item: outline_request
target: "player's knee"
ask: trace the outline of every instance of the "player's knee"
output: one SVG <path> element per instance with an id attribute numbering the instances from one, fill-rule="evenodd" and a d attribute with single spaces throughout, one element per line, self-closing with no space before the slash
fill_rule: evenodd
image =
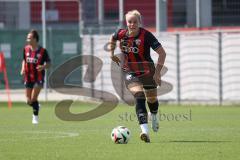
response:
<path id="1" fill-rule="evenodd" d="M 154 102 L 158 101 L 157 97 L 153 96 L 155 97 L 147 97 L 147 102 L 152 103 L 156 103 Z"/>
<path id="2" fill-rule="evenodd" d="M 135 99 L 145 99 L 146 101 L 146 99 L 145 95 L 143 91 L 139 91 L 134 94 Z"/>
<path id="3" fill-rule="evenodd" d="M 38 101 L 37 98 L 32 98 L 31 101 L 34 102 Z"/>
<path id="4" fill-rule="evenodd" d="M 32 106 L 32 102 L 31 99 L 28 98 L 26 103 L 30 106 Z"/>

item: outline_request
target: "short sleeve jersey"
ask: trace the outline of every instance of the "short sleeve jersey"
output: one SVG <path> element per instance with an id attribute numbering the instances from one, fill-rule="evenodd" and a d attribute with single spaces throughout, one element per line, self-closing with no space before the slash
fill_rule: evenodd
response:
<path id="1" fill-rule="evenodd" d="M 25 62 L 24 71 L 25 69 L 25 76 L 24 78 L 25 82 L 33 82 L 44 81 L 45 72 L 44 70 L 40 71 L 37 70 L 37 66 L 39 65 L 43 65 L 45 62 L 49 62 L 51 61 L 49 57 L 48 53 L 46 49 L 40 46 L 39 46 L 37 50 L 33 51 L 33 49 L 32 51 L 30 45 L 26 45 L 23 50 L 23 59 Z"/>
<path id="2" fill-rule="evenodd" d="M 135 73 L 136 75 L 140 75 L 145 73 L 150 72 L 155 69 L 154 66 L 153 61 L 150 55 L 150 48 L 154 49 L 152 50 L 157 50 L 161 45 L 154 35 L 150 32 L 143 28 L 140 28 L 138 35 L 135 37 L 129 37 L 127 34 L 127 29 L 120 29 L 116 32 L 113 35 L 113 39 L 116 40 L 120 41 L 120 47 L 121 51 L 124 55 L 124 68 L 126 68 L 131 72 Z"/>

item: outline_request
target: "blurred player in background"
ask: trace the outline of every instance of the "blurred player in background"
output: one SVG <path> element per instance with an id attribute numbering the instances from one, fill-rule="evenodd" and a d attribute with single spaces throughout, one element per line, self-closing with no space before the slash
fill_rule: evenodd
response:
<path id="1" fill-rule="evenodd" d="M 148 128 L 148 116 L 146 106 L 146 98 L 149 109 L 152 121 L 152 128 L 154 132 L 157 132 L 159 128 L 158 111 L 158 107 L 159 105 L 157 97 L 157 85 L 161 85 L 161 77 L 160 72 L 164 64 L 165 60 L 166 54 L 162 46 L 155 37 L 152 33 L 141 27 L 141 14 L 136 10 L 132 10 L 125 15 L 127 27 L 126 29 L 120 29 L 112 35 L 111 40 L 111 59 L 119 65 L 121 65 L 122 70 L 125 76 L 125 82 L 127 89 L 131 92 L 135 99 L 136 105 L 136 112 L 141 130 L 140 139 L 148 143 L 150 140 Z M 123 63 L 118 57 L 114 55 L 114 51 L 116 46 L 116 41 L 120 41 L 120 48 L 124 58 Z M 159 55 L 156 68 L 150 54 L 150 47 Z"/>
<path id="2" fill-rule="evenodd" d="M 44 83 L 45 69 L 49 68 L 50 64 L 50 59 L 47 50 L 38 44 L 39 40 L 39 35 L 37 31 L 36 30 L 32 30 L 27 34 L 27 38 L 26 40 L 28 44 L 24 47 L 23 54 L 23 59 L 22 64 L 21 75 L 23 75 L 24 79 L 24 83 L 26 90 L 25 92 L 27 100 L 27 104 L 31 106 L 33 108 L 32 123 L 34 124 L 38 124 L 38 119 L 39 109 L 40 105 L 38 101 L 38 96 L 42 88 Z"/>

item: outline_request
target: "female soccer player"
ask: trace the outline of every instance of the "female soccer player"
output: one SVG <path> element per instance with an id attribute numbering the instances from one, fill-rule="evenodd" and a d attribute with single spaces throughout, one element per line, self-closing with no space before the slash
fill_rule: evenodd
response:
<path id="1" fill-rule="evenodd" d="M 132 10 L 125 15 L 127 27 L 126 29 L 120 29 L 112 35 L 110 42 L 111 46 L 111 59 L 119 65 L 121 65 L 123 71 L 125 75 L 125 82 L 127 89 L 131 92 L 135 99 L 136 105 L 136 112 L 138 120 L 141 130 L 140 139 L 146 142 L 150 142 L 148 127 L 148 116 L 145 102 L 147 101 L 148 106 L 151 114 L 152 120 L 152 128 L 154 132 L 157 132 L 159 128 L 159 123 L 157 115 L 159 103 L 157 97 L 157 85 L 161 85 L 161 77 L 160 72 L 164 64 L 165 60 L 166 54 L 162 46 L 154 36 L 153 34 L 145 29 L 140 27 L 141 23 L 141 14 L 136 10 Z M 114 51 L 116 46 L 116 41 L 120 41 L 120 48 L 123 54 L 124 58 L 123 64 L 118 57 L 114 55 Z M 155 66 L 152 59 L 150 55 L 150 47 L 159 55 L 156 67 Z"/>
<path id="2" fill-rule="evenodd" d="M 32 30 L 27 34 L 27 38 L 26 40 L 28 44 L 24 47 L 23 54 L 23 58 L 22 65 L 21 74 L 24 78 L 24 82 L 26 90 L 25 92 L 27 100 L 27 104 L 31 106 L 33 109 L 32 123 L 34 124 L 38 124 L 39 104 L 38 100 L 38 96 L 42 88 L 44 83 L 45 69 L 49 68 L 50 64 L 50 59 L 46 49 L 42 47 L 38 44 L 39 39 L 39 35 L 37 31 L 36 30 Z"/>

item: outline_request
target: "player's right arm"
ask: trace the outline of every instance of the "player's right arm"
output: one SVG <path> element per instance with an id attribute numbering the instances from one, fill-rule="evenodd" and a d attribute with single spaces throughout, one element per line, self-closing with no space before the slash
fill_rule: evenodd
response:
<path id="1" fill-rule="evenodd" d="M 21 68 L 20 75 L 24 75 L 25 73 L 25 67 L 24 69 L 25 65 L 25 49 L 23 49 L 23 57 L 22 64 Z"/>
<path id="2" fill-rule="evenodd" d="M 116 63 L 118 64 L 116 65 L 120 65 L 120 60 L 116 55 L 115 57 L 114 53 L 116 46 L 116 41 L 117 41 L 114 36 L 113 34 L 110 39 L 110 57 L 112 60 L 113 61 Z"/>
<path id="3" fill-rule="evenodd" d="M 25 67 L 25 62 L 26 61 L 22 60 L 22 65 L 21 69 L 20 74 L 23 75 L 25 74 L 24 65 Z"/>

